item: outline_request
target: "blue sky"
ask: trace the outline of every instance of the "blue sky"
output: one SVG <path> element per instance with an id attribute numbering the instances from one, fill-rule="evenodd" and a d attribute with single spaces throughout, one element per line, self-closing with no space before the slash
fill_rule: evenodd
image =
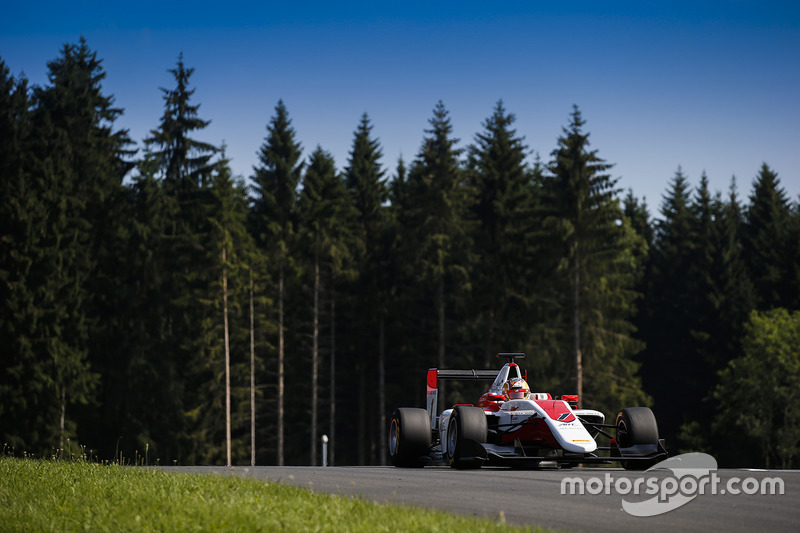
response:
<path id="1" fill-rule="evenodd" d="M 8 2 L 0 10 L 0 55 L 15 76 L 23 73 L 35 84 L 46 84 L 47 61 L 57 58 L 64 43 L 75 43 L 82 34 L 103 62 L 107 74 L 104 89 L 126 113 L 116 124 L 140 143 L 163 113 L 162 88 L 175 86 L 171 73 L 180 53 L 195 72 L 191 79 L 202 118 L 213 121 L 197 138 L 217 144 L 225 142 L 235 175 L 250 176 L 277 101 L 283 98 L 306 155 L 319 145 L 333 154 L 340 169 L 346 165 L 354 131 L 362 113 L 368 112 L 384 153 L 383 165 L 391 175 L 401 154 L 407 163 L 416 156 L 436 102 L 443 100 L 462 147 L 470 143 L 500 98 L 517 119 L 515 126 L 533 152 L 548 160 L 575 103 L 583 113 L 592 148 L 611 164 L 620 186 L 645 199 L 654 215 L 679 165 L 695 187 L 705 171 L 714 190 L 726 194 L 733 175 L 744 200 L 763 161 L 776 170 L 792 201 L 800 195 L 800 5 L 793 1 L 661 2 L 505 1 L 417 2 L 239 2 Z"/>

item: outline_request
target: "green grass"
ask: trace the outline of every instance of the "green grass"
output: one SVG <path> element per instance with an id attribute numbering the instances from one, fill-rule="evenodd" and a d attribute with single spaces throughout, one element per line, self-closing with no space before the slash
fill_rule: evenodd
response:
<path id="1" fill-rule="evenodd" d="M 544 530 L 511 527 L 500 520 L 478 519 L 410 507 L 375 503 L 363 499 L 319 493 L 278 483 L 228 476 L 176 474 L 140 467 L 95 464 L 83 461 L 54 461 L 0 457 L 0 531 L 336 531 L 440 531 L 449 533 L 455 531 L 540 531 Z"/>

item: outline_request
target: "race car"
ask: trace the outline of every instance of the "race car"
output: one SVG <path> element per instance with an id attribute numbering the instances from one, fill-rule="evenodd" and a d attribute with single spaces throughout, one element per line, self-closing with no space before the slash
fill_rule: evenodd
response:
<path id="1" fill-rule="evenodd" d="M 516 360 L 525 358 L 525 353 L 501 353 L 496 356 L 507 361 L 498 372 L 491 370 L 446 370 L 433 368 L 428 371 L 426 408 L 399 408 L 394 411 L 389 424 L 388 450 L 392 464 L 398 467 L 416 467 L 428 465 L 449 465 L 455 468 L 479 468 L 483 465 L 503 465 L 525 467 L 552 465 L 564 468 L 585 464 L 619 462 L 625 469 L 642 470 L 668 457 L 664 440 L 659 438 L 657 423 L 652 411 L 646 407 L 628 407 L 619 412 L 613 425 L 605 423 L 605 414 L 596 410 L 578 408 L 578 395 L 563 395 L 554 399 L 549 393 L 531 392 Z M 477 406 L 458 404 L 437 414 L 440 384 L 442 380 L 493 380 L 492 386 L 478 399 Z M 609 446 L 599 447 L 596 439 L 601 434 L 610 440 Z"/>

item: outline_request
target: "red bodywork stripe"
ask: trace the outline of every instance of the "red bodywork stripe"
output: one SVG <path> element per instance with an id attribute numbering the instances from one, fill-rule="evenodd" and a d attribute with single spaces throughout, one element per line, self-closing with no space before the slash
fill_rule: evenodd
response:
<path id="1" fill-rule="evenodd" d="M 559 448 L 560 446 L 552 434 L 551 430 L 542 418 L 536 418 L 527 421 L 516 431 L 501 434 L 501 442 L 505 444 L 513 443 L 517 438 L 521 442 L 527 445 L 537 445 L 552 448 Z"/>
<path id="2" fill-rule="evenodd" d="M 576 419 L 565 402 L 558 400 L 536 400 L 535 403 L 541 407 L 551 419 L 563 422 L 570 422 Z M 559 418 L 566 413 L 567 417 Z"/>

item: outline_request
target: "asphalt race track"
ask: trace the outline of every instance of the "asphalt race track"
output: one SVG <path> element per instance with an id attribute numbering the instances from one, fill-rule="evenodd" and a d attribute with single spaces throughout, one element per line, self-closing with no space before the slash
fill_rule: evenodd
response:
<path id="1" fill-rule="evenodd" d="M 712 491 L 710 483 L 705 486 L 705 494 L 697 494 L 681 507 L 656 516 L 636 517 L 623 510 L 622 501 L 639 502 L 655 497 L 645 494 L 648 479 L 667 495 L 672 490 L 674 478 L 669 471 L 635 472 L 606 468 L 519 470 L 500 468 L 461 471 L 443 467 L 404 469 L 389 467 L 163 467 L 164 471 L 173 471 L 245 476 L 307 487 L 313 490 L 360 497 L 375 501 L 423 506 L 468 515 L 484 516 L 520 525 L 539 525 L 571 531 L 603 532 L 644 531 L 648 533 L 684 531 L 797 531 L 800 526 L 800 471 L 716 470 L 719 481 L 716 491 Z M 746 494 L 744 489 L 753 492 L 765 478 L 780 478 L 784 485 L 784 495 Z M 566 478 L 573 478 L 584 484 L 585 494 L 562 494 L 562 481 Z M 626 496 L 615 491 L 615 483 L 624 492 L 628 484 L 619 480 L 624 477 L 633 484 L 641 477 L 639 496 L 631 491 Z M 733 495 L 726 490 L 729 483 L 742 492 Z"/>

